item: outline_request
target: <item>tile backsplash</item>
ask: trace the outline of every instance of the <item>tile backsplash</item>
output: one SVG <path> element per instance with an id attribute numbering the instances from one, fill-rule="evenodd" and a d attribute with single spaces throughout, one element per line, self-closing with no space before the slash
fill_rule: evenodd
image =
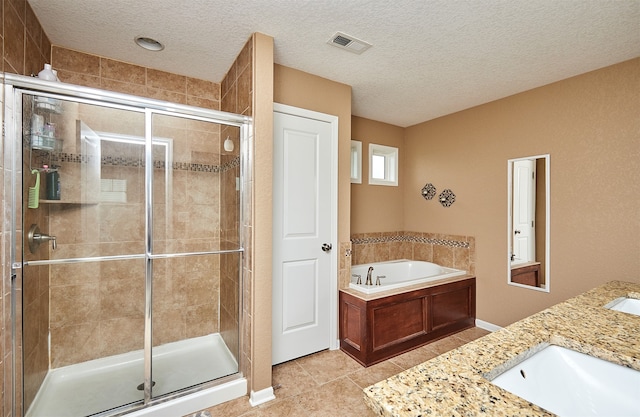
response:
<path id="1" fill-rule="evenodd" d="M 442 266 L 465 270 L 471 274 L 475 274 L 475 237 L 465 236 L 403 231 L 385 232 L 355 234 L 351 236 L 352 252 L 352 265 L 401 259 L 408 259 L 432 262 Z"/>

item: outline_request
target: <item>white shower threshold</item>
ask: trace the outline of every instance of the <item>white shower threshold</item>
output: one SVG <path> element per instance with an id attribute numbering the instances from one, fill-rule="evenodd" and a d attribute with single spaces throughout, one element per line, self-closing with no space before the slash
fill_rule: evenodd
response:
<path id="1" fill-rule="evenodd" d="M 144 381 L 144 364 L 143 351 L 139 350 L 50 370 L 25 417 L 48 417 L 53 416 L 82 417 L 142 401 L 145 393 L 137 388 Z M 152 380 L 156 382 L 152 390 L 154 398 L 183 389 L 237 373 L 238 364 L 218 333 L 166 344 L 153 348 L 153 361 Z M 134 411 L 129 415 L 133 417 L 154 416 L 182 416 L 245 395 L 247 391 L 246 379 L 241 378 L 146 408 Z"/>

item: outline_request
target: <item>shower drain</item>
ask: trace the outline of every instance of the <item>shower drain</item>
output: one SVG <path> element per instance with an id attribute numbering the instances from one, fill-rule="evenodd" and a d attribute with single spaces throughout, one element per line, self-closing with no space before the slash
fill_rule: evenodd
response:
<path id="1" fill-rule="evenodd" d="M 142 383 L 137 386 L 137 390 L 143 391 L 144 389 L 144 383 Z M 156 382 L 154 381 L 152 381 L 152 387 L 155 386 Z"/>

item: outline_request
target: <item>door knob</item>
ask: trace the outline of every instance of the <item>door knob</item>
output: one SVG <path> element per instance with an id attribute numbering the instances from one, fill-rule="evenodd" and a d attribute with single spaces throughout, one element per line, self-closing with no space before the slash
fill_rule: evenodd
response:
<path id="1" fill-rule="evenodd" d="M 516 230 L 515 229 L 514 234 L 519 234 L 522 232 L 520 230 Z"/>
<path id="2" fill-rule="evenodd" d="M 331 251 L 332 247 L 332 244 L 331 244 L 326 243 L 322 244 L 321 248 L 324 252 L 328 252 Z"/>

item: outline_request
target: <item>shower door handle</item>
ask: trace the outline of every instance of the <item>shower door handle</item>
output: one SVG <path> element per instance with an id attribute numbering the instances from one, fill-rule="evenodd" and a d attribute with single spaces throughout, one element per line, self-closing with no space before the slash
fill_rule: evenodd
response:
<path id="1" fill-rule="evenodd" d="M 325 252 L 330 252 L 332 248 L 332 244 L 328 243 L 324 243 L 323 245 L 322 243 L 321 249 Z"/>

